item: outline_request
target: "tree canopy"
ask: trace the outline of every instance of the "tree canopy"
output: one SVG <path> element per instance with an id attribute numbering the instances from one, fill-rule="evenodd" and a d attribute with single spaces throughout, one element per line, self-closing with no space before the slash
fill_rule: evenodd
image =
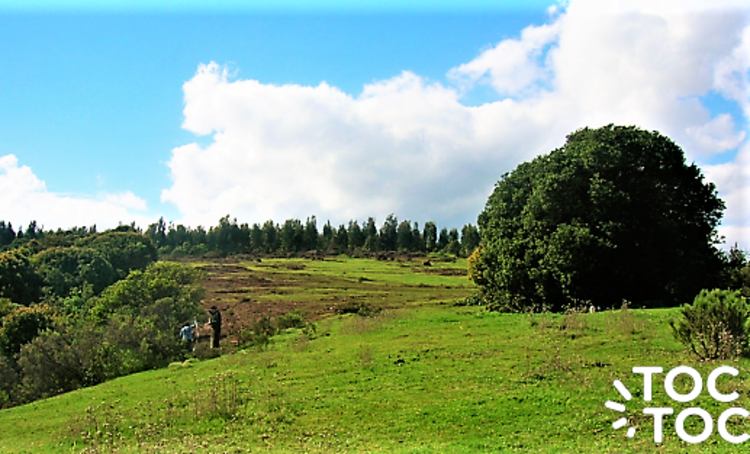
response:
<path id="1" fill-rule="evenodd" d="M 710 288 L 717 283 L 722 269 L 722 254 L 715 248 L 718 241 L 716 229 L 725 206 L 712 183 L 706 183 L 696 164 L 687 165 L 681 148 L 664 135 L 635 128 L 609 125 L 598 129 L 583 128 L 568 136 L 565 146 L 520 165 L 500 179 L 478 219 L 482 243 L 481 252 L 472 258 L 473 278 L 479 285 L 484 298 L 493 308 L 511 311 L 540 310 L 560 310 L 567 305 L 585 301 L 602 306 L 620 305 L 623 300 L 646 306 L 671 305 L 690 301 L 703 288 Z"/>

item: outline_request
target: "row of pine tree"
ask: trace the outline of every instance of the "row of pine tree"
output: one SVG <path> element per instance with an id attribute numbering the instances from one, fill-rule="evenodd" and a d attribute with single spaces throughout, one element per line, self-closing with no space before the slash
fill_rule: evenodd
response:
<path id="1" fill-rule="evenodd" d="M 282 225 L 270 220 L 262 224 L 238 224 L 237 220 L 226 216 L 220 219 L 218 225 L 206 229 L 201 226 L 193 228 L 181 224 L 167 223 L 161 218 L 142 232 L 135 224 L 121 226 L 116 230 L 141 232 L 150 238 L 162 256 L 201 256 L 209 254 L 217 254 L 223 256 L 242 254 L 299 254 L 311 251 L 328 253 L 385 252 L 416 253 L 442 252 L 462 256 L 469 256 L 479 244 L 480 237 L 477 227 L 471 224 L 464 225 L 460 231 L 456 228 L 438 228 L 436 223 L 429 221 L 420 228 L 419 223 L 406 220 L 399 222 L 396 216 L 390 214 L 379 228 L 371 216 L 366 222 L 350 221 L 335 228 L 328 220 L 319 230 L 315 216 L 309 217 L 304 223 L 297 219 L 288 219 Z M 33 221 L 24 229 L 14 230 L 12 224 L 0 220 L 0 250 L 12 248 L 45 237 L 71 235 L 81 237 L 97 233 L 96 226 L 86 227 L 76 227 L 68 230 L 46 231 Z"/>

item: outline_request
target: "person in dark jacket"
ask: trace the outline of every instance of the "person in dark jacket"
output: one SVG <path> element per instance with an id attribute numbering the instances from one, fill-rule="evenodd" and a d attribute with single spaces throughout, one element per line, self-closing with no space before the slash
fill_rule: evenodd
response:
<path id="1" fill-rule="evenodd" d="M 211 348 L 219 348 L 219 343 L 221 335 L 221 328 L 222 320 L 220 312 L 216 306 L 212 306 L 209 311 L 209 319 L 208 323 L 212 329 L 211 344 Z"/>

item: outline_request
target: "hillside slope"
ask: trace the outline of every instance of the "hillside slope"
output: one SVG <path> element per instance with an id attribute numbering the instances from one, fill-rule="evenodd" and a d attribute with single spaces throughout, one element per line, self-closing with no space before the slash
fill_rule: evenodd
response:
<path id="1" fill-rule="evenodd" d="M 723 409 L 732 406 L 748 408 L 747 360 L 730 364 L 741 370 L 737 378 L 722 378 L 722 389 L 736 389 L 742 397 L 731 404 L 717 404 L 704 393 L 691 404 L 673 404 L 664 393 L 663 375 L 654 380 L 654 402 L 642 402 L 642 377 L 632 373 L 632 366 L 660 366 L 667 370 L 682 364 L 693 366 L 705 376 L 719 364 L 701 364 L 685 354 L 671 335 L 667 320 L 678 315 L 676 310 L 622 310 L 588 314 L 554 315 L 507 315 L 487 313 L 480 308 L 454 307 L 444 300 L 394 307 L 369 318 L 349 314 L 319 318 L 317 334 L 310 339 L 294 328 L 274 338 L 266 349 L 250 348 L 212 360 L 177 363 L 168 368 L 125 377 L 94 387 L 0 412 L 0 452 L 152 452 L 156 453 L 225 452 L 642 452 L 659 447 L 660 452 L 735 452 L 737 448 L 715 434 L 702 445 L 688 445 L 675 435 L 673 417 L 666 417 L 663 443 L 655 445 L 653 417 L 642 415 L 642 407 L 674 406 L 675 414 L 691 405 L 706 408 L 715 420 Z M 611 424 L 622 415 L 604 407 L 607 400 L 624 402 L 612 384 L 618 378 L 634 393 L 625 415 L 638 434 L 631 439 Z M 749 423 L 735 416 L 728 425 L 734 434 L 750 431 Z M 686 426 L 689 433 L 699 433 L 703 427 L 691 417 Z M 684 393 L 688 383 L 677 382 L 677 388 Z"/>

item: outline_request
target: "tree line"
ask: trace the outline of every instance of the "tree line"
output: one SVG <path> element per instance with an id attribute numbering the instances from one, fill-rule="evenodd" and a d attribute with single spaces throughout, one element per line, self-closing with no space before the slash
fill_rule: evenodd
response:
<path id="1" fill-rule="evenodd" d="M 471 224 L 464 225 L 460 231 L 456 228 L 439 228 L 434 222 L 426 222 L 421 229 L 418 222 L 400 221 L 391 213 L 379 228 L 372 216 L 361 225 L 357 220 L 335 227 L 328 221 L 319 230 L 315 216 L 308 217 L 304 223 L 297 219 L 288 219 L 282 225 L 270 220 L 262 224 L 238 224 L 236 219 L 230 219 L 228 215 L 220 219 L 218 224 L 207 231 L 202 227 L 191 228 L 180 224 L 167 224 L 163 218 L 149 226 L 144 233 L 153 241 L 162 255 L 189 256 L 217 253 L 223 256 L 239 254 L 298 254 L 312 251 L 337 254 L 362 252 L 367 253 L 387 252 L 416 253 L 442 252 L 462 256 L 469 256 L 480 243 L 479 230 Z"/>
<path id="2" fill-rule="evenodd" d="M 480 236 L 478 228 L 471 224 L 464 225 L 461 229 L 441 227 L 429 220 L 421 228 L 419 223 L 406 220 L 400 221 L 392 214 L 387 216 L 382 225 L 378 227 L 374 218 L 370 217 L 361 224 L 355 220 L 335 227 L 328 220 L 320 229 L 315 216 L 308 217 L 304 223 L 298 219 L 288 219 L 282 224 L 269 220 L 261 224 L 239 223 L 228 215 L 221 218 L 218 223 L 207 230 L 201 225 L 194 228 L 181 224 L 167 223 L 163 217 L 142 231 L 133 224 L 121 226 L 113 230 L 141 232 L 153 242 L 159 255 L 166 258 L 170 257 L 215 255 L 224 256 L 241 254 L 258 255 L 295 255 L 312 251 L 323 253 L 341 254 L 391 252 L 406 253 L 428 253 L 439 252 L 467 257 L 479 246 Z M 62 241 L 68 237 L 83 237 L 97 234 L 96 226 L 86 227 L 76 227 L 68 230 L 46 231 L 38 227 L 36 221 L 32 221 L 26 229 L 20 228 L 16 232 L 11 224 L 0 220 L 0 251 L 22 246 L 32 240 L 43 241 L 47 244 Z"/>

